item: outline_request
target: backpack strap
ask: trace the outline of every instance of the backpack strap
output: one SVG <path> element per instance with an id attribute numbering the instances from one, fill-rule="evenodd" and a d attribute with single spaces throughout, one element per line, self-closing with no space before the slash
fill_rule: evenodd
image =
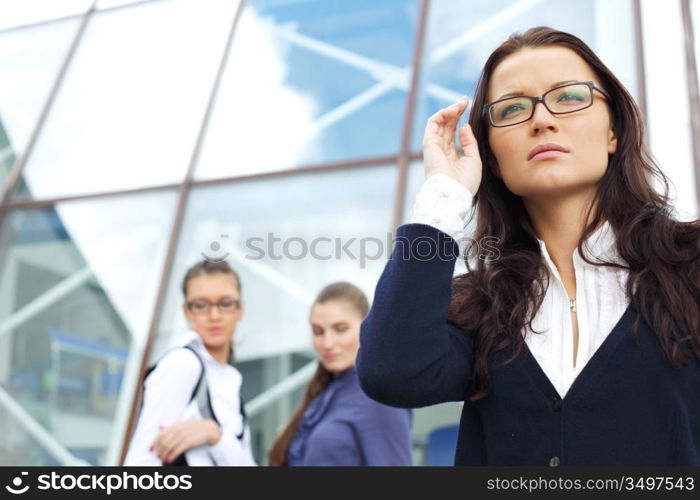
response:
<path id="1" fill-rule="evenodd" d="M 215 414 L 212 406 L 209 392 L 205 377 L 205 368 L 202 360 L 196 351 L 190 346 L 184 346 L 184 348 L 190 350 L 196 357 L 200 363 L 201 371 L 200 376 L 194 388 L 189 401 L 196 400 L 199 411 L 203 419 L 213 419 L 219 426 L 221 425 Z"/>
<path id="2" fill-rule="evenodd" d="M 244 434 L 247 423 L 247 418 L 244 406 L 243 398 L 239 394 L 239 411 L 241 415 L 242 421 L 242 429 L 240 433 L 236 436 L 239 441 L 243 439 Z"/>
<path id="3" fill-rule="evenodd" d="M 203 383 L 205 375 L 204 365 L 200 357 L 192 347 L 188 346 L 180 346 L 175 349 L 183 348 L 187 349 L 193 353 L 197 359 L 200 365 L 200 374 L 188 401 L 191 402 L 196 398 L 200 397 L 208 402 L 208 391 L 207 384 Z M 157 367 L 158 362 L 146 369 L 143 376 L 142 382 L 144 385 L 147 378 Z M 211 409 L 210 403 L 209 405 L 211 416 L 206 418 L 213 418 L 218 423 L 213 413 L 213 409 Z M 144 401 L 142 396 L 141 398 L 140 405 L 140 410 L 142 409 Z M 202 396 L 198 396 L 201 392 L 205 392 L 206 394 Z"/>

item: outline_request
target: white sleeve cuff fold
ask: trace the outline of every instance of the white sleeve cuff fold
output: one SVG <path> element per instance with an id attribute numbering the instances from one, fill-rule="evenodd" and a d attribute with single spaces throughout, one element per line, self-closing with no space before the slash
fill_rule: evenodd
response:
<path id="1" fill-rule="evenodd" d="M 452 236 L 458 243 L 462 242 L 464 236 L 467 214 L 472 205 L 473 197 L 469 190 L 457 181 L 444 174 L 440 173 L 427 178 L 417 196 L 413 206 L 413 213 L 410 223 L 420 223 L 432 226 Z"/>
<path id="2" fill-rule="evenodd" d="M 218 465 L 231 466 L 231 465 L 242 466 L 255 466 L 256 464 L 253 459 L 249 441 L 250 437 L 250 430 L 246 428 L 243 439 L 239 440 L 228 426 L 224 425 L 221 429 L 221 437 L 217 443 L 209 447 L 209 451 Z"/>

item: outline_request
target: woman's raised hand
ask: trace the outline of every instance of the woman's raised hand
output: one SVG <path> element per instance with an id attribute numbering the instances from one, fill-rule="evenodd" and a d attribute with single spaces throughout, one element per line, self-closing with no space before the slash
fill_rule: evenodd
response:
<path id="1" fill-rule="evenodd" d="M 429 118 L 425 130 L 423 142 L 423 155 L 426 178 L 439 173 L 445 174 L 459 182 L 467 188 L 473 196 L 477 191 L 481 182 L 482 172 L 482 164 L 476 139 L 468 123 L 464 124 L 459 130 L 459 140 L 462 150 L 461 156 L 455 148 L 455 133 L 460 117 L 467 107 L 468 101 L 466 96 L 450 106 L 442 109 Z"/>

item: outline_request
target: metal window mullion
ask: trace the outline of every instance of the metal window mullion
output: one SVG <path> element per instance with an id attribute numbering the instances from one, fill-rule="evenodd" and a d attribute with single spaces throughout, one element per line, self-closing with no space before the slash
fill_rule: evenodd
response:
<path id="1" fill-rule="evenodd" d="M 392 233 L 401 223 L 403 219 L 403 208 L 406 195 L 409 160 L 412 155 L 411 150 L 413 126 L 421 69 L 421 65 L 424 47 L 425 35 L 427 27 L 427 19 L 430 0 L 421 0 L 420 11 L 417 26 L 412 65 L 412 71 L 410 87 L 407 98 L 398 163 L 398 168 L 394 212 L 394 220 L 390 229 Z"/>
<path id="2" fill-rule="evenodd" d="M 221 177 L 212 179 L 192 180 L 190 187 L 212 186 L 257 180 L 290 177 L 312 173 L 320 173 L 394 163 L 398 161 L 398 155 L 370 157 L 355 160 L 341 161 L 274 171 L 228 177 Z M 12 201 L 6 205 L 0 205 L 0 211 L 4 209 L 11 210 L 36 208 L 68 202 L 98 199 L 174 190 L 182 185 L 182 183 L 172 183 L 153 186 L 123 189 L 112 191 L 104 191 L 35 200 L 22 200 Z M 421 153 L 410 153 L 409 160 L 421 158 Z"/>
<path id="3" fill-rule="evenodd" d="M 681 0 L 681 8 L 683 20 L 685 49 L 688 96 L 690 111 L 692 159 L 694 170 L 697 206 L 700 210 L 700 115 L 700 91 L 698 81 L 698 73 L 693 22 L 690 6 L 690 0 Z"/>
<path id="4" fill-rule="evenodd" d="M 203 117 L 196 141 L 189 163 L 185 179 L 180 188 L 177 206 L 157 294 L 156 300 L 140 366 L 140 374 L 145 371 L 150 353 L 156 334 L 174 262 L 176 248 L 183 225 L 185 208 L 193 182 L 193 175 L 211 116 L 239 20 L 246 5 L 246 0 L 240 0 L 224 48 L 221 60 Z M 129 444 L 129 440 L 136 422 L 137 406 L 141 387 L 139 386 L 134 394 L 127 424 L 122 443 L 122 450 L 119 465 L 123 464 Z"/>
<path id="5" fill-rule="evenodd" d="M 643 34 L 641 0 L 632 0 L 633 19 L 635 46 L 635 61 L 637 92 L 637 103 L 646 122 L 647 105 L 646 101 L 647 97 L 646 86 L 646 74 L 644 56 L 644 51 Z M 646 138 L 648 143 L 648 127 L 645 127 Z"/>

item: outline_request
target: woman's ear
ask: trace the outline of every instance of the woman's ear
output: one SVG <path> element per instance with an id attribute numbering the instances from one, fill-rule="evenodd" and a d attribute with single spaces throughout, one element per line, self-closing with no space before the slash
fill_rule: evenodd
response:
<path id="1" fill-rule="evenodd" d="M 611 155 L 615 153 L 617 148 L 617 139 L 614 131 L 611 127 L 609 130 L 608 137 L 608 154 Z"/>

